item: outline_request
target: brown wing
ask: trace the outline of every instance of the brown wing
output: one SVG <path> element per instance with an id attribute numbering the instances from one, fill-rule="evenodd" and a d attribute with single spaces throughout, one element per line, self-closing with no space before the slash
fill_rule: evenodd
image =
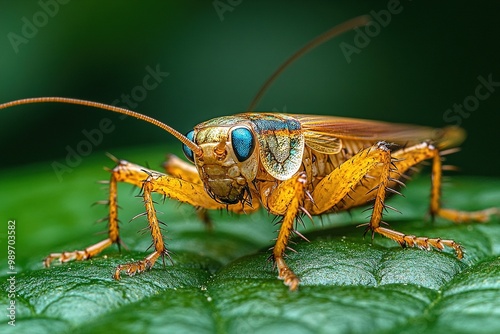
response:
<path id="1" fill-rule="evenodd" d="M 328 116 L 302 115 L 292 115 L 300 121 L 305 137 L 306 144 L 312 148 L 325 153 L 337 153 L 342 147 L 342 141 L 354 141 L 358 140 L 375 142 L 384 141 L 401 145 L 413 145 L 426 141 L 430 141 L 440 149 L 448 148 L 458 146 L 465 138 L 465 131 L 459 127 L 451 126 L 439 129 L 421 126 L 406 124 L 390 123 L 378 121 L 348 118 Z"/>

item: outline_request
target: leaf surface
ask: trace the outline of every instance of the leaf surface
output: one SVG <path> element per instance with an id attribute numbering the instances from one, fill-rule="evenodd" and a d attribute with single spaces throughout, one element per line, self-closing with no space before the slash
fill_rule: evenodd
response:
<path id="1" fill-rule="evenodd" d="M 147 273 L 114 281 L 111 276 L 116 265 L 144 257 L 151 242 L 148 233 L 137 233 L 146 223 L 142 220 L 127 221 L 143 209 L 136 190 L 121 186 L 119 198 L 123 238 L 129 249 L 120 251 L 114 246 L 92 260 L 42 268 L 41 261 L 48 252 L 81 249 L 104 238 L 92 234 L 106 227 L 90 223 L 106 213 L 104 208 L 90 208 L 88 204 L 106 195 L 93 181 L 107 176 L 100 168 L 103 160 L 90 161 L 76 170 L 76 174 L 57 184 L 49 167 L 30 166 L 41 171 L 32 175 L 24 172 L 22 180 L 11 177 L 23 171 L 5 171 L 0 178 L 6 216 L 2 220 L 16 219 L 16 327 L 4 325 L 1 332 L 73 333 L 102 332 L 145 333 L 166 332 L 185 333 L 270 333 L 279 331 L 291 333 L 415 333 L 427 332 L 482 333 L 500 333 L 500 226 L 498 217 L 487 224 L 455 224 L 439 220 L 433 223 L 426 219 L 429 183 L 424 175 L 408 185 L 404 198 L 393 198 L 391 204 L 404 214 L 391 213 L 386 217 L 393 229 L 409 234 L 455 239 L 466 249 L 465 260 L 457 260 L 449 249 L 443 252 L 401 248 L 392 241 L 376 236 L 373 242 L 355 225 L 365 222 L 367 213 L 357 209 L 351 214 L 330 215 L 306 224 L 301 230 L 311 242 L 297 240 L 286 260 L 302 279 L 299 291 L 291 292 L 276 278 L 277 274 L 267 260 L 276 228 L 272 223 L 273 217 L 262 211 L 245 217 L 213 212 L 214 230 L 208 231 L 198 220 L 194 210 L 188 206 L 159 199 L 157 208 L 166 224 L 167 245 L 173 252 L 173 262 L 158 263 Z M 467 210 L 475 210 L 500 204 L 500 179 L 458 178 L 444 190 L 446 206 Z M 0 278 L 0 305 L 9 305 L 9 274 Z M 6 243 L 6 228 L 2 233 L 2 244 Z M 33 193 L 26 194 L 26 187 L 33 189 Z M 7 262 L 5 251 L 0 260 Z"/>

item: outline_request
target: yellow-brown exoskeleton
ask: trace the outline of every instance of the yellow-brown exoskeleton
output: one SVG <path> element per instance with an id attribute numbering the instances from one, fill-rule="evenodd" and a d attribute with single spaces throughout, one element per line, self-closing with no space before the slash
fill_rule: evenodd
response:
<path id="1" fill-rule="evenodd" d="M 107 238 L 83 250 L 50 254 L 44 262 L 47 267 L 55 260 L 62 262 L 90 259 L 114 243 L 120 243 L 117 209 L 117 184 L 121 182 L 129 183 L 141 188 L 154 248 L 152 253 L 140 261 L 118 265 L 113 276 L 119 280 L 122 270 L 131 275 L 150 269 L 159 257 L 169 256 L 159 224 L 151 194 L 156 193 L 202 209 L 202 214 L 207 210 L 222 209 L 237 213 L 250 213 L 264 207 L 269 213 L 281 217 L 280 229 L 271 255 L 280 277 L 291 290 L 297 289 L 300 280 L 285 261 L 284 256 L 297 219 L 302 215 L 311 216 L 342 211 L 372 203 L 370 220 L 366 225 L 366 231 L 393 239 L 402 246 L 441 249 L 451 247 L 459 258 L 463 257 L 462 247 L 453 240 L 434 237 L 405 235 L 382 225 L 382 216 L 386 208 L 385 199 L 403 184 L 411 168 L 425 160 L 432 160 L 432 179 L 430 214 L 456 222 L 471 221 L 486 221 L 490 215 L 498 213 L 497 209 L 468 212 L 442 208 L 440 202 L 441 174 L 441 152 L 458 146 L 464 140 L 464 131 L 456 126 L 437 129 L 420 126 L 336 117 L 252 112 L 216 118 L 199 124 L 185 136 L 167 125 L 142 114 L 116 107 L 88 101 L 56 97 L 45 97 L 13 101 L 0 105 L 0 109 L 30 103 L 54 102 L 86 105 L 132 116 L 163 128 L 181 141 L 185 155 L 193 165 L 171 156 L 164 165 L 165 171 L 159 172 L 122 160 L 117 160 L 110 177 L 108 234 Z M 368 22 L 364 16 L 347 22 L 318 37 L 290 58 L 266 83 L 250 106 L 250 112 L 271 82 L 294 60 L 304 53 L 334 36 Z"/>

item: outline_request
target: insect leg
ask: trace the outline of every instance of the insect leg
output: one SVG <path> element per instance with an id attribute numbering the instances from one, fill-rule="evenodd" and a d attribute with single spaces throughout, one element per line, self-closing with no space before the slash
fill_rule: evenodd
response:
<path id="1" fill-rule="evenodd" d="M 369 148 L 362 150 L 339 166 L 321 180 L 316 186 L 312 193 L 313 202 L 306 202 L 306 209 L 312 214 L 318 215 L 330 211 L 334 208 L 345 210 L 360 205 L 364 205 L 368 201 L 373 199 L 373 193 L 366 194 L 366 189 L 361 193 L 357 191 L 351 196 L 356 187 L 364 181 L 369 188 L 375 187 L 376 185 L 369 186 L 377 178 L 376 174 L 378 171 L 377 167 L 385 160 L 390 153 L 383 142 Z M 373 176 L 369 179 L 365 179 L 368 174 Z M 347 204 L 343 205 L 344 201 Z"/>
<path id="2" fill-rule="evenodd" d="M 109 213 L 106 218 L 108 222 L 108 238 L 101 241 L 82 250 L 77 250 L 69 252 L 56 253 L 52 253 L 47 256 L 44 261 L 44 265 L 48 268 L 55 259 L 62 263 L 75 260 L 77 261 L 86 260 L 97 255 L 105 249 L 115 243 L 120 244 L 118 220 L 117 187 L 117 182 L 125 182 L 133 184 L 140 187 L 147 174 L 137 165 L 132 164 L 122 160 L 122 161 L 115 160 L 117 163 L 116 167 L 111 170 L 111 175 L 109 183 L 109 196 L 106 202 L 109 208 Z"/>
<path id="3" fill-rule="evenodd" d="M 167 160 L 163 163 L 163 167 L 168 175 L 174 176 L 186 181 L 201 185 L 202 183 L 197 170 L 195 166 L 180 159 L 174 155 L 168 155 Z M 208 213 L 208 210 L 203 208 L 197 208 L 196 212 L 199 218 L 204 224 L 207 230 L 211 231 L 213 228 L 213 224 Z"/>
<path id="4" fill-rule="evenodd" d="M 118 182 L 123 182 L 132 184 L 140 188 L 152 172 L 163 176 L 168 179 L 170 184 L 179 186 L 171 186 L 169 190 L 160 192 L 166 196 L 174 198 L 180 201 L 189 203 L 202 210 L 209 209 L 226 209 L 237 212 L 242 212 L 242 205 L 231 205 L 227 206 L 216 202 L 207 195 L 201 183 L 193 183 L 174 177 L 151 171 L 141 166 L 122 160 L 115 159 L 117 164 L 114 168 L 110 170 L 111 174 L 109 185 L 109 196 L 106 202 L 109 206 L 108 223 L 108 238 L 101 241 L 82 250 L 69 251 L 58 253 L 52 253 L 47 256 L 44 261 L 44 265 L 48 268 L 54 260 L 64 263 L 64 262 L 86 260 L 95 256 L 114 243 L 120 244 L 118 220 L 117 187 Z M 179 188 L 186 190 L 182 195 L 177 193 Z"/>
<path id="5" fill-rule="evenodd" d="M 470 212 L 444 208 L 441 207 L 442 168 L 441 156 L 439 150 L 431 144 L 425 142 L 420 144 L 396 151 L 392 155 L 395 160 L 394 163 L 399 173 L 403 173 L 413 166 L 426 159 L 432 159 L 432 181 L 430 207 L 430 213 L 433 217 L 438 216 L 457 223 L 474 221 L 483 222 L 487 221 L 491 215 L 499 214 L 500 210 L 496 208 L 492 208 Z M 397 177 L 393 175 L 392 177 Z"/>
<path id="6" fill-rule="evenodd" d="M 199 176 L 198 172 L 196 168 L 193 164 L 188 163 L 174 155 L 168 155 L 167 159 L 162 165 L 165 170 L 167 174 L 189 182 L 201 185 L 203 184 Z"/>
<path id="7" fill-rule="evenodd" d="M 500 214 L 500 209 L 496 208 L 492 208 L 476 211 L 461 211 L 453 209 L 443 208 L 441 206 L 441 202 L 442 170 L 442 164 L 441 157 L 435 149 L 432 161 L 432 187 L 431 192 L 430 213 L 433 217 L 438 216 L 457 223 L 476 221 L 474 222 L 485 222 L 489 220 L 490 216 Z"/>
<path id="8" fill-rule="evenodd" d="M 142 187 L 143 199 L 145 205 L 147 218 L 150 232 L 152 237 L 155 251 L 142 260 L 117 266 L 114 276 L 115 279 L 119 280 L 121 271 L 125 271 L 130 276 L 151 269 L 158 258 L 166 256 L 170 257 L 169 253 L 164 244 L 163 237 L 152 198 L 154 176 L 151 174 L 144 182 Z"/>
<path id="9" fill-rule="evenodd" d="M 293 226 L 296 218 L 303 208 L 303 204 L 305 195 L 306 179 L 305 173 L 299 173 L 290 179 L 283 182 L 269 195 L 267 206 L 269 211 L 275 214 L 283 216 L 277 239 L 273 251 L 273 258 L 278 269 L 280 279 L 284 280 L 285 285 L 289 286 L 290 290 L 298 289 L 299 279 L 293 271 L 289 268 L 284 259 L 285 253 L 289 239 L 293 230 Z"/>
<path id="10" fill-rule="evenodd" d="M 334 170 L 320 182 L 312 193 L 314 203 L 306 203 L 306 207 L 311 213 L 318 214 L 328 211 L 337 206 L 343 209 L 347 209 L 374 200 L 371 217 L 367 229 L 372 232 L 372 236 L 377 233 L 396 241 L 402 246 L 415 246 L 426 249 L 433 247 L 441 250 L 446 246 L 453 248 L 460 259 L 464 254 L 459 244 L 452 240 L 437 238 L 420 237 L 404 234 L 381 226 L 383 213 L 386 208 L 385 199 L 389 192 L 394 192 L 393 187 L 401 183 L 398 179 L 410 168 L 422 161 L 433 157 L 436 150 L 432 145 L 424 143 L 396 151 L 391 154 L 385 143 L 378 143 L 372 147 L 361 151 Z M 367 174 L 371 177 L 366 178 Z"/>
<path id="11" fill-rule="evenodd" d="M 398 242 L 403 247 L 417 247 L 428 250 L 432 247 L 441 250 L 446 246 L 454 249 L 457 256 L 460 260 L 463 256 L 463 251 L 460 245 L 452 240 L 409 235 L 381 226 L 383 212 L 386 207 L 384 202 L 387 194 L 392 188 L 389 187 L 390 183 L 408 169 L 423 160 L 427 159 L 438 151 L 433 146 L 427 143 L 423 143 L 409 148 L 400 150 L 395 152 L 391 155 L 389 151 L 385 156 L 379 169 L 378 180 L 378 185 L 372 189 L 376 189 L 375 201 L 373 207 L 371 218 L 366 229 L 372 231 L 372 238 L 377 233 Z"/>
<path id="12" fill-rule="evenodd" d="M 171 198 L 198 207 L 205 209 L 226 209 L 238 213 L 243 212 L 243 206 L 241 203 L 229 205 L 223 203 L 219 203 L 214 200 L 205 192 L 202 184 L 195 184 L 176 177 L 153 171 L 147 171 L 147 177 L 142 183 L 142 194 L 146 212 L 150 232 L 153 240 L 154 252 L 149 255 L 142 260 L 117 266 L 114 276 L 115 279 L 120 279 L 120 273 L 124 271 L 131 276 L 152 268 L 158 258 L 166 256 L 170 258 L 169 253 L 164 244 L 163 237 L 152 198 L 152 193 L 159 193 L 167 198 Z M 255 206 L 250 208 L 245 208 L 245 212 L 256 210 L 259 206 Z"/>

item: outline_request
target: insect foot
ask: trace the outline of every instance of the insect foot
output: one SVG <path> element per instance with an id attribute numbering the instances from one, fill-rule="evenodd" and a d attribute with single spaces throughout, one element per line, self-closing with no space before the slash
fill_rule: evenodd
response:
<path id="1" fill-rule="evenodd" d="M 440 250 L 443 250 L 445 246 L 448 247 L 453 248 L 458 259 L 463 259 L 463 250 L 460 244 L 459 244 L 453 240 L 437 238 L 420 237 L 412 235 L 406 235 L 400 232 L 395 231 L 387 228 L 382 227 L 378 227 L 374 229 L 373 228 L 372 233 L 377 233 L 393 240 L 400 244 L 403 247 L 417 247 L 421 249 L 430 250 L 433 248 Z"/>
<path id="2" fill-rule="evenodd" d="M 439 216 L 448 220 L 458 223 L 477 222 L 484 223 L 488 222 L 492 216 L 500 216 L 500 208 L 490 208 L 482 210 L 470 212 L 466 211 L 459 211 L 457 210 L 440 208 L 437 212 Z"/>
<path id="3" fill-rule="evenodd" d="M 293 271 L 287 266 L 283 259 L 284 258 L 279 258 L 275 261 L 279 269 L 279 274 L 278 278 L 283 280 L 285 285 L 288 286 L 291 291 L 297 290 L 298 287 L 300 282 L 299 278 L 295 275 Z"/>
<path id="4" fill-rule="evenodd" d="M 117 266 L 115 272 L 113 276 L 115 280 L 120 280 L 121 276 L 120 275 L 122 271 L 125 271 L 127 275 L 132 276 L 143 272 L 152 268 L 159 256 L 163 256 L 162 257 L 166 254 L 155 251 L 147 257 L 145 259 Z"/>
<path id="5" fill-rule="evenodd" d="M 116 268 L 114 275 L 113 274 L 114 279 L 119 280 L 121 279 L 121 271 L 125 271 L 129 276 L 133 276 L 136 274 L 141 273 L 145 271 L 150 269 L 153 265 L 151 262 L 146 259 L 145 260 L 141 260 L 136 262 L 119 265 Z"/>
<path id="6" fill-rule="evenodd" d="M 45 258 L 43 262 L 45 267 L 50 267 L 51 263 L 55 260 L 59 260 L 60 263 L 63 263 L 72 261 L 77 260 L 75 261 L 80 261 L 88 259 L 89 257 L 88 253 L 84 251 L 80 251 L 76 250 L 72 252 L 52 253 Z"/>
<path id="7" fill-rule="evenodd" d="M 45 267 L 50 267 L 51 263 L 55 260 L 59 260 L 60 263 L 63 263 L 71 261 L 81 261 L 89 259 L 94 256 L 98 254 L 103 250 L 113 244 L 113 242 L 109 237 L 83 250 L 76 250 L 71 252 L 53 253 L 46 257 L 43 262 Z"/>

